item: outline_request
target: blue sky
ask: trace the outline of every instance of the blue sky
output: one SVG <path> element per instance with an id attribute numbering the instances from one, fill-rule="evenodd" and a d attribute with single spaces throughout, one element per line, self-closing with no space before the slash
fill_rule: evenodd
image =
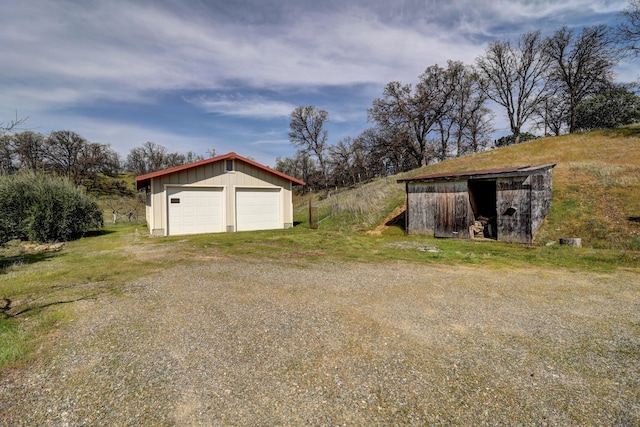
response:
<path id="1" fill-rule="evenodd" d="M 614 23 L 628 0 L 494 0 L 486 3 L 475 0 L 228 0 L 78 0 L 4 0 L 0 17 L 0 123 L 28 115 L 24 128 L 44 133 L 67 128 L 94 142 L 108 143 L 125 158 L 131 149 L 152 140 L 171 151 L 204 153 L 213 146 L 219 155 L 232 151 L 272 167 L 276 157 L 291 156 L 295 150 L 288 141 L 289 114 L 296 106 L 312 104 L 329 112 L 329 143 L 334 144 L 348 136 L 355 137 L 368 126 L 366 112 L 388 82 L 414 83 L 427 66 L 458 60 L 471 65 L 491 40 L 505 40 L 538 28 L 548 35 L 563 25 L 578 26 Z M 624 64 L 618 70 L 618 81 L 636 80 L 636 64 Z M 502 111 L 497 111 L 496 126 L 501 127 Z"/>

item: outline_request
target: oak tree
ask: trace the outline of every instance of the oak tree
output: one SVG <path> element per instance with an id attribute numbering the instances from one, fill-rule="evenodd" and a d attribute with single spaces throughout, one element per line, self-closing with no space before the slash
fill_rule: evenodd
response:
<path id="1" fill-rule="evenodd" d="M 539 31 L 522 34 L 515 42 L 507 41 L 496 41 L 491 43 L 486 50 L 485 54 L 479 57 L 476 62 L 476 67 L 479 77 L 480 87 L 487 97 L 505 109 L 515 144 L 519 142 L 523 127 L 532 117 L 548 95 L 548 83 L 547 74 L 549 62 L 549 58 L 543 54 L 543 40 Z"/>
<path id="2" fill-rule="evenodd" d="M 624 49 L 636 56 L 640 54 L 640 0 L 630 0 L 628 6 L 622 13 L 622 20 L 616 29 L 617 40 L 622 44 Z"/>
<path id="3" fill-rule="evenodd" d="M 557 94 L 566 102 L 568 128 L 571 134 L 577 130 L 576 122 L 578 105 L 587 97 L 601 91 L 605 88 L 611 86 L 613 77 L 613 68 L 619 60 L 619 55 L 614 45 L 609 28 L 603 25 L 587 27 L 577 34 L 574 29 L 564 26 L 547 39 L 545 46 L 545 56 L 550 60 L 550 82 L 555 85 Z"/>
<path id="4" fill-rule="evenodd" d="M 314 154 L 318 161 L 324 182 L 324 187 L 328 188 L 328 177 L 326 159 L 326 155 L 328 131 L 323 128 L 328 121 L 328 112 L 311 105 L 309 106 L 300 106 L 294 109 L 290 116 L 289 133 L 289 139 L 292 144 L 310 154 Z"/>

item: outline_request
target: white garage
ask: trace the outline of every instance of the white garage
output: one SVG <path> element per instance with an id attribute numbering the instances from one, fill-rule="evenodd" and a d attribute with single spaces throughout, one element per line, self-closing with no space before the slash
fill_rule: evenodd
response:
<path id="1" fill-rule="evenodd" d="M 147 224 L 152 235 L 163 236 L 291 228 L 293 224 L 293 207 L 292 194 L 294 185 L 305 185 L 304 182 L 234 153 L 228 154 L 135 177 L 137 189 L 146 191 L 146 214 Z"/>
<path id="2" fill-rule="evenodd" d="M 222 188 L 211 188 L 167 187 L 167 201 L 168 235 L 177 235 L 211 233 L 224 231 L 223 212 L 223 193 Z"/>
<path id="3" fill-rule="evenodd" d="M 246 231 L 279 228 L 279 224 L 282 223 L 280 215 L 280 189 L 262 189 L 240 188 L 236 190 L 236 215 L 237 231 Z"/>

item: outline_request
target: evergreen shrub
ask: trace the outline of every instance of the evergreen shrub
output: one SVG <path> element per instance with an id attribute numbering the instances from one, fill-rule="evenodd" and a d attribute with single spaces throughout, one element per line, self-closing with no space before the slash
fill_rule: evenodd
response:
<path id="1" fill-rule="evenodd" d="M 21 240 L 43 242 L 66 241 L 79 237 L 88 230 L 103 227 L 103 214 L 98 204 L 87 195 L 84 189 L 76 186 L 66 179 L 42 174 L 22 173 L 15 175 L 7 175 L 0 177 L 0 244 L 4 244 L 11 240 Z"/>

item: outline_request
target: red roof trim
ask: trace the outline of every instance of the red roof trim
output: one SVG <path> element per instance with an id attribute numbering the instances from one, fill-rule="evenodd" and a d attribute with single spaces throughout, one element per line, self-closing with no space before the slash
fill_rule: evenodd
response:
<path id="1" fill-rule="evenodd" d="M 151 179 L 170 174 L 193 168 L 206 165 L 217 162 L 232 159 L 239 160 L 243 162 L 290 181 L 299 185 L 305 185 L 305 182 L 297 179 L 288 175 L 246 158 L 238 155 L 233 152 L 223 155 L 191 163 L 149 173 L 142 175 L 136 177 L 136 185 L 138 189 L 145 187 L 148 185 Z"/>

